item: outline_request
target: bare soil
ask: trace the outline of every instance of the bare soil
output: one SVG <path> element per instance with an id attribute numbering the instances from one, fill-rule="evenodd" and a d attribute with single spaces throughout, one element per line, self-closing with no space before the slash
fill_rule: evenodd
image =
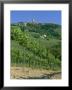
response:
<path id="1" fill-rule="evenodd" d="M 44 79 L 42 78 L 49 79 L 47 78 L 54 79 L 61 79 L 61 72 L 54 71 L 41 69 L 34 69 L 26 67 L 11 67 L 10 74 L 11 75 L 10 78 L 13 79 L 33 79 L 31 78 L 35 79 L 33 78 L 40 79 Z"/>

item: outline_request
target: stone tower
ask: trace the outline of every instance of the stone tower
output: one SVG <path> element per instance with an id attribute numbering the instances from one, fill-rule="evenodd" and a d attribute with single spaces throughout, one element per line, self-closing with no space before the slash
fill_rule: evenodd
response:
<path id="1" fill-rule="evenodd" d="M 35 23 L 35 19 L 33 17 L 32 22 L 33 23 Z"/>

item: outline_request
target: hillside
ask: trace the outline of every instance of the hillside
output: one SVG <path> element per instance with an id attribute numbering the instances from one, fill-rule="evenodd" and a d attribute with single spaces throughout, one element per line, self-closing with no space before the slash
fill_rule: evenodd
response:
<path id="1" fill-rule="evenodd" d="M 49 70 L 60 71 L 61 69 L 61 26 L 56 24 L 40 23 L 28 23 L 18 22 L 20 23 L 11 24 L 11 64 L 12 66 L 21 67 L 19 66 L 24 67 L 29 67 L 35 69 L 33 68 L 38 69 L 36 68 L 40 69 Z"/>

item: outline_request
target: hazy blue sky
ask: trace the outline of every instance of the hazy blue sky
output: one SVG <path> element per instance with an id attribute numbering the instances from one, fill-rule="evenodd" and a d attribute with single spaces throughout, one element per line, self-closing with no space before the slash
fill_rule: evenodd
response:
<path id="1" fill-rule="evenodd" d="M 33 20 L 31 19 L 35 19 L 37 22 L 44 23 L 51 23 L 60 24 L 61 26 L 61 11 L 21 11 L 17 10 L 19 11 L 11 11 L 11 23 L 22 22 L 30 22 Z"/>

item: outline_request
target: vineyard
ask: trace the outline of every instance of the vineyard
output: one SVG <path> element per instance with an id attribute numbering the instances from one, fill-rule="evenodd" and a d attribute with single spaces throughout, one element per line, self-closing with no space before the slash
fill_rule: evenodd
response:
<path id="1" fill-rule="evenodd" d="M 57 72 L 55 71 L 61 71 L 61 26 L 56 24 L 53 24 L 49 23 L 51 24 L 46 23 L 42 24 L 43 23 L 29 23 L 20 22 L 12 24 L 11 25 L 11 67 L 19 67 L 23 68 L 24 71 L 24 68 L 30 68 L 34 70 L 34 69 L 39 70 L 46 70 L 48 71 L 49 70 Z"/>

